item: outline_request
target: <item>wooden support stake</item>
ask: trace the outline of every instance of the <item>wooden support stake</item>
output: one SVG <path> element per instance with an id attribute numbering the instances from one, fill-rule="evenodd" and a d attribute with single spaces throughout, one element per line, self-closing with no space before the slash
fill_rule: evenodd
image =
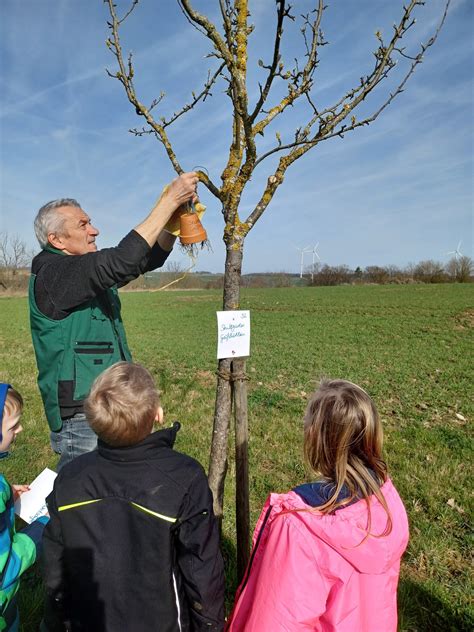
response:
<path id="1" fill-rule="evenodd" d="M 248 419 L 247 396 L 247 379 L 245 375 L 245 359 L 235 359 L 232 364 L 235 431 L 236 482 L 236 519 L 237 541 L 237 566 L 238 582 L 242 580 L 249 558 L 250 528 L 249 497 L 248 445 Z"/>

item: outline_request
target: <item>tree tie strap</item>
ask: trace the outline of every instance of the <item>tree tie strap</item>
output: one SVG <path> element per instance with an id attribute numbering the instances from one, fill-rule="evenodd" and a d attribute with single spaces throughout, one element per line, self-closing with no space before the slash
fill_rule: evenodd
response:
<path id="1" fill-rule="evenodd" d="M 250 377 L 244 372 L 234 373 L 225 369 L 216 371 L 216 375 L 220 378 L 226 381 L 232 382 L 239 381 L 250 380 Z"/>

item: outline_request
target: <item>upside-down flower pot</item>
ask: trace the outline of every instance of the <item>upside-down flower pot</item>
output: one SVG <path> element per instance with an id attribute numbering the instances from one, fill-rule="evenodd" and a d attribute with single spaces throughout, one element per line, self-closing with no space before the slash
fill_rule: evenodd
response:
<path id="1" fill-rule="evenodd" d="M 207 233 L 201 223 L 197 213 L 185 213 L 180 216 L 180 224 L 179 237 L 182 244 L 187 245 L 205 242 L 207 239 Z"/>

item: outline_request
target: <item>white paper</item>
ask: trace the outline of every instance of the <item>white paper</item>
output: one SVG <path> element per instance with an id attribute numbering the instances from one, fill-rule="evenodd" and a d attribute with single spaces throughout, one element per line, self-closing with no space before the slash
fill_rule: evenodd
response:
<path id="1" fill-rule="evenodd" d="M 217 311 L 218 332 L 217 359 L 225 358 L 244 357 L 250 355 L 250 310 L 245 310 L 241 311 L 235 310 L 229 311 Z"/>
<path id="2" fill-rule="evenodd" d="M 15 513 L 20 516 L 23 520 L 29 524 L 41 516 L 46 515 L 48 511 L 46 504 L 46 498 L 52 490 L 57 473 L 46 467 L 34 480 L 29 486 L 30 490 L 21 494 L 15 503 Z"/>

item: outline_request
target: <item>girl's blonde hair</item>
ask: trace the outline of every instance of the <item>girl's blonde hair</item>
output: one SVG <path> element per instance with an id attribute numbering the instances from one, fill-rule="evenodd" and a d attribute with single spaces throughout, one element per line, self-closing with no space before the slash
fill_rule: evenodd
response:
<path id="1" fill-rule="evenodd" d="M 331 513 L 357 499 L 365 499 L 368 509 L 367 538 L 370 533 L 371 519 L 369 497 L 374 494 L 387 512 L 387 525 L 381 536 L 388 535 L 393 527 L 388 506 L 380 488 L 388 477 L 386 464 L 382 459 L 383 432 L 379 416 L 375 406 L 368 394 L 360 387 L 348 381 L 342 380 L 323 380 L 309 402 L 304 419 L 304 449 L 305 457 L 312 470 L 334 485 L 334 490 L 329 499 L 316 509 L 325 514 Z M 338 501 L 339 494 L 345 485 L 350 495 Z"/>
<path id="2" fill-rule="evenodd" d="M 149 435 L 152 430 L 160 402 L 153 378 L 147 369 L 137 363 L 130 363 L 122 361 L 114 364 L 97 377 L 93 384 L 89 395 L 84 403 L 84 411 L 91 427 L 101 440 L 112 446 L 119 447 L 135 445 Z"/>

